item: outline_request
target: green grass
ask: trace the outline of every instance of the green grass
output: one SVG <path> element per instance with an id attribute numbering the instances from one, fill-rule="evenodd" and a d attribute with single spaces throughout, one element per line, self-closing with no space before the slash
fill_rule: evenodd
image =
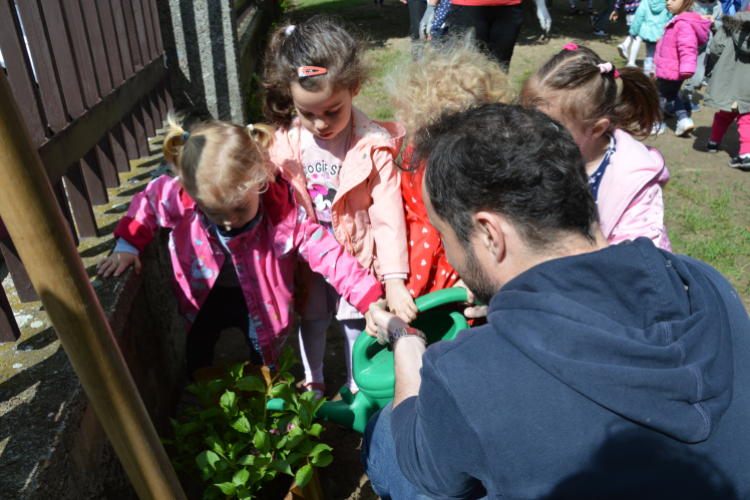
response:
<path id="1" fill-rule="evenodd" d="M 665 189 L 666 223 L 674 252 L 685 254 L 708 263 L 732 280 L 740 292 L 744 294 L 750 293 L 750 280 L 748 250 L 750 246 L 750 229 L 747 222 L 748 211 L 744 202 L 747 191 L 743 182 L 738 182 L 731 186 L 722 185 L 720 189 L 713 191 L 701 184 L 701 172 L 697 171 L 688 178 L 676 174 Z"/>
<path id="2" fill-rule="evenodd" d="M 296 0 L 294 3 L 294 10 L 295 14 L 307 14 L 344 9 L 361 6 L 365 3 L 361 0 Z"/>
<path id="3" fill-rule="evenodd" d="M 393 119 L 394 115 L 394 109 L 390 106 L 381 107 L 377 108 L 374 114 L 374 118 L 379 121 L 385 121 Z"/>

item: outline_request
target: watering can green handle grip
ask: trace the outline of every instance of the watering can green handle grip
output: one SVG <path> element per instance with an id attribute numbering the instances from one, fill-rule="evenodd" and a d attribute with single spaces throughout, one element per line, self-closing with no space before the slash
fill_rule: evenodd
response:
<path id="1" fill-rule="evenodd" d="M 427 294 L 416 299 L 415 302 L 420 312 L 424 312 L 431 309 L 445 305 L 458 302 L 467 302 L 467 290 L 462 287 L 452 287 Z"/>

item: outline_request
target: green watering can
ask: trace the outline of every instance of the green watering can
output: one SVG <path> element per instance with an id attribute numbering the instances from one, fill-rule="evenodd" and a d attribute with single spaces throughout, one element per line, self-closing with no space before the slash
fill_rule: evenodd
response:
<path id="1" fill-rule="evenodd" d="M 355 395 L 345 386 L 340 389 L 342 399 L 338 401 L 326 401 L 316 413 L 314 417 L 337 423 L 363 433 L 371 416 L 393 400 L 395 389 L 394 357 L 390 346 L 380 345 L 377 340 L 362 332 L 353 346 L 352 357 L 354 379 L 360 389 Z M 414 300 L 421 314 L 410 325 L 425 333 L 429 344 L 443 340 L 452 340 L 460 330 L 470 328 L 463 314 L 435 308 L 452 303 L 467 302 L 466 289 L 457 287 L 441 290 L 426 295 Z M 270 410 L 281 410 L 283 406 L 283 399 L 271 399 L 266 406 Z"/>

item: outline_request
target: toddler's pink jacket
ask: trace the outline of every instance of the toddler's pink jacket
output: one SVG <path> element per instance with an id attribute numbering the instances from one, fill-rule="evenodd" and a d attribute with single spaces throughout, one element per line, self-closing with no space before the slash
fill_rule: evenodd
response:
<path id="1" fill-rule="evenodd" d="M 350 149 L 345 157 L 340 175 L 340 186 L 331 207 L 332 222 L 336 237 L 345 247 L 348 252 L 356 257 L 362 266 L 370 269 L 379 276 L 409 272 L 405 217 L 401 194 L 399 170 L 392 159 L 399 154 L 405 134 L 403 126 L 394 122 L 379 122 L 371 120 L 360 110 L 352 108 L 352 135 Z M 307 182 L 300 156 L 300 137 L 301 123 L 295 117 L 290 127 L 277 130 L 271 152 L 271 160 L 281 168 L 294 185 L 296 198 L 311 217 L 315 217 L 312 201 L 307 189 Z"/>
<path id="2" fill-rule="evenodd" d="M 705 45 L 709 38 L 711 22 L 702 18 L 697 12 L 686 12 L 671 19 L 665 28 L 664 34 L 658 42 L 655 57 L 656 71 L 655 76 L 662 79 L 675 81 L 684 79 L 683 75 L 693 75 L 696 70 L 698 51 L 698 47 Z"/>
<path id="3" fill-rule="evenodd" d="M 228 243 L 251 318 L 255 325 L 265 364 L 271 364 L 278 358 L 294 320 L 293 297 L 293 258 L 307 262 L 313 270 L 327 277 L 332 286 L 361 312 L 366 312 L 370 303 L 382 296 L 382 285 L 350 255 L 343 248 L 327 230 L 310 219 L 302 208 L 295 203 L 292 186 L 279 174 L 263 195 L 260 211 L 262 219 L 256 227 L 232 239 Z M 185 318 L 188 331 L 215 282 L 226 257 L 219 244 L 203 225 L 198 207 L 181 187 L 178 179 L 162 176 L 149 183 L 144 191 L 134 196 L 127 214 L 120 222 L 114 234 L 141 250 L 150 242 L 159 227 L 170 228 L 169 247 L 173 270 L 173 286 L 181 312 Z"/>
<path id="4" fill-rule="evenodd" d="M 671 252 L 671 246 L 664 223 L 664 206 L 662 190 L 669 180 L 670 175 L 662 156 L 657 149 L 646 146 L 623 130 L 617 129 L 613 133 L 616 143 L 616 151 L 610 158 L 610 162 L 602 178 L 598 193 L 598 209 L 601 229 L 610 244 L 616 244 L 641 237 L 650 238 L 656 246 Z"/>

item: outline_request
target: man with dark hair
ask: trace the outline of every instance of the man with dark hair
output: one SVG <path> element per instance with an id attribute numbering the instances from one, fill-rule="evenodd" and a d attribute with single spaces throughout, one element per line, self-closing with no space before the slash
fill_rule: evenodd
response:
<path id="1" fill-rule="evenodd" d="M 370 419 L 362 445 L 362 461 L 376 493 L 383 498 L 522 498 L 526 499 L 637 498 L 721 499 L 750 498 L 750 322 L 742 302 L 728 281 L 707 264 L 660 250 L 645 238 L 609 247 L 598 226 L 596 205 L 588 188 L 583 159 L 567 130 L 540 112 L 517 106 L 486 104 L 444 118 L 416 134 L 414 164 L 426 158 L 423 192 L 430 221 L 442 236 L 448 259 L 479 300 L 489 304 L 486 325 L 460 332 L 455 340 L 426 347 L 422 334 L 374 303 L 370 308 L 367 333 L 393 343 L 396 383 L 394 402 Z"/>

